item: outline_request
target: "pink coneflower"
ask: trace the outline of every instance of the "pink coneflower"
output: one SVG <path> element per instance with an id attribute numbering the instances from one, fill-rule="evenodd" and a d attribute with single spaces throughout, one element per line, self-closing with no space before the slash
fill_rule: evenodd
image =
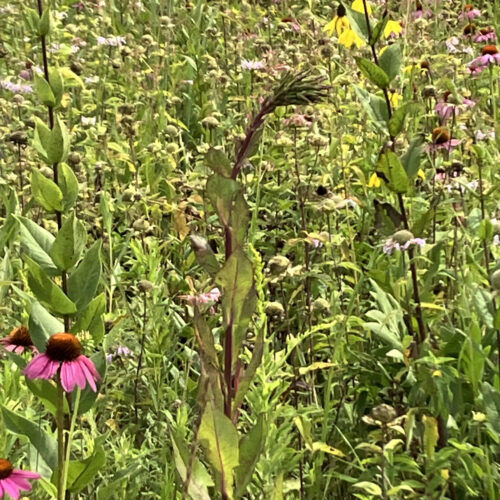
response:
<path id="1" fill-rule="evenodd" d="M 481 17 L 481 11 L 473 6 L 472 4 L 466 4 L 464 8 L 464 10 L 459 16 L 459 20 L 471 20 L 477 17 Z"/>
<path id="2" fill-rule="evenodd" d="M 482 55 L 474 59 L 469 65 L 471 73 L 475 75 L 480 74 L 483 70 L 492 65 L 496 65 L 500 64 L 500 53 L 495 45 L 486 45 L 482 50 Z"/>
<path id="3" fill-rule="evenodd" d="M 411 232 L 407 230 L 399 230 L 387 240 L 383 248 L 383 252 L 389 255 L 395 250 L 403 251 L 408 249 L 410 245 L 416 245 L 421 247 L 425 246 L 426 242 L 425 239 L 419 238 L 415 238 Z"/>
<path id="4" fill-rule="evenodd" d="M 97 39 L 97 43 L 100 45 L 115 46 L 113 47 L 125 45 L 127 43 L 126 42 L 125 38 L 121 36 L 111 37 L 105 38 L 107 37 L 98 36 Z"/>
<path id="5" fill-rule="evenodd" d="M 245 70 L 251 70 L 249 71 L 257 70 L 261 70 L 265 68 L 265 65 L 263 61 L 254 61 L 243 59 L 242 58 L 241 65 L 242 69 Z"/>
<path id="6" fill-rule="evenodd" d="M 488 28 L 484 28 L 480 29 L 478 34 L 476 34 L 473 40 L 477 43 L 481 43 L 492 42 L 496 41 L 497 37 L 495 32 L 493 28 L 491 27 L 486 27 Z"/>
<path id="7" fill-rule="evenodd" d="M 22 353 L 26 350 L 37 350 L 32 341 L 28 328 L 25 326 L 20 326 L 13 329 L 8 336 L 0 340 L 0 344 L 7 350 L 18 354 Z"/>
<path id="8" fill-rule="evenodd" d="M 187 301 L 192 305 L 198 305 L 205 304 L 218 301 L 221 295 L 219 288 L 213 288 L 208 292 L 197 295 L 181 295 L 178 297 Z"/>
<path id="9" fill-rule="evenodd" d="M 432 137 L 432 142 L 426 146 L 426 151 L 430 152 L 434 152 L 443 149 L 450 151 L 459 145 L 461 141 L 456 139 L 452 139 L 450 133 L 447 128 L 443 127 L 437 127 L 433 130 Z"/>
<path id="10" fill-rule="evenodd" d="M 29 491 L 33 488 L 27 479 L 40 479 L 41 475 L 37 473 L 29 471 L 25 471 L 18 469 L 14 469 L 10 461 L 6 459 L 0 458 L 0 498 L 4 498 L 5 495 L 8 495 L 15 500 L 19 499 L 21 491 Z"/>
<path id="11" fill-rule="evenodd" d="M 413 12 L 412 17 L 413 19 L 430 18 L 432 17 L 432 11 L 429 9 L 424 9 L 423 4 L 419 2 L 416 7 L 415 11 Z"/>
<path id="12" fill-rule="evenodd" d="M 40 354 L 33 359 L 22 372 L 30 379 L 51 379 L 59 370 L 62 387 L 67 392 L 72 392 L 77 385 L 83 390 L 88 382 L 94 392 L 97 392 L 96 382 L 101 378 L 95 366 L 91 360 L 85 356 L 81 354 L 82 348 L 80 341 L 71 333 L 56 333 L 49 338 L 47 344 L 45 353 Z"/>

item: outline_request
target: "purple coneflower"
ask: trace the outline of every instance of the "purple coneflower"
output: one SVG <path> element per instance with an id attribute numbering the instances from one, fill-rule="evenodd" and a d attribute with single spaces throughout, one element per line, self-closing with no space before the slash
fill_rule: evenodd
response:
<path id="1" fill-rule="evenodd" d="M 214 288 L 208 292 L 197 295 L 189 294 L 191 295 L 181 295 L 178 297 L 187 301 L 192 305 L 198 305 L 205 304 L 218 301 L 221 295 L 219 288 Z"/>
<path id="2" fill-rule="evenodd" d="M 481 17 L 481 11 L 473 6 L 472 4 L 466 4 L 463 11 L 459 16 L 459 20 L 471 20 L 477 17 Z"/>
<path id="3" fill-rule="evenodd" d="M 19 499 L 21 491 L 29 491 L 33 488 L 27 479 L 40 479 L 41 475 L 37 473 L 29 471 L 25 471 L 18 469 L 14 469 L 10 461 L 6 459 L 0 458 L 0 498 L 4 498 L 5 495 L 8 495 L 15 500 Z"/>
<path id="4" fill-rule="evenodd" d="M 485 45 L 482 50 L 482 55 L 474 59 L 469 65 L 470 70 L 473 75 L 480 74 L 483 70 L 492 65 L 496 65 L 500 64 L 500 53 L 495 45 Z"/>
<path id="5" fill-rule="evenodd" d="M 389 255 L 395 250 L 403 251 L 408 249 L 410 245 L 417 245 L 421 247 L 425 246 L 426 242 L 425 239 L 419 238 L 415 238 L 413 234 L 407 230 L 400 230 L 391 236 L 386 242 L 383 248 L 383 252 Z"/>
<path id="6" fill-rule="evenodd" d="M 430 152 L 434 152 L 443 149 L 451 151 L 461 143 L 461 141 L 457 139 L 452 139 L 450 133 L 448 129 L 444 127 L 437 127 L 433 130 L 432 137 L 432 142 L 426 146 L 426 151 Z"/>
<path id="7" fill-rule="evenodd" d="M 25 326 L 20 326 L 13 329 L 7 337 L 0 339 L 0 344 L 7 350 L 19 354 L 23 353 L 26 350 L 38 351 L 34 345 L 30 336 L 29 329 Z"/>
<path id="8" fill-rule="evenodd" d="M 493 42 L 496 41 L 497 37 L 495 32 L 493 28 L 491 27 L 487 27 L 479 30 L 479 33 L 475 35 L 474 39 L 474 42 L 479 43 Z"/>
<path id="9" fill-rule="evenodd" d="M 96 382 L 101 378 L 93 362 L 88 358 L 82 354 L 82 347 L 80 341 L 72 333 L 56 333 L 49 338 L 45 353 L 38 354 L 27 366 L 23 372 L 29 379 L 51 379 L 59 370 L 62 387 L 67 392 L 72 392 L 76 385 L 83 390 L 88 382 L 94 392 L 97 392 Z"/>

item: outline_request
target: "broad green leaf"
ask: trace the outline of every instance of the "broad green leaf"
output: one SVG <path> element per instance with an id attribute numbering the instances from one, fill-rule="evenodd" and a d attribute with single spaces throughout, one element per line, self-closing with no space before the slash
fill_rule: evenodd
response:
<path id="1" fill-rule="evenodd" d="M 433 457 L 436 445 L 437 445 L 439 436 L 437 420 L 431 416 L 424 415 L 422 418 L 424 426 L 424 449 L 427 456 L 430 460 Z"/>
<path id="2" fill-rule="evenodd" d="M 61 211 L 63 207 L 62 202 L 63 196 L 61 191 L 57 185 L 51 180 L 47 178 L 34 167 L 31 174 L 31 187 L 33 196 L 38 203 L 46 210 L 51 213 L 57 211 Z"/>
<path id="3" fill-rule="evenodd" d="M 196 259 L 198 263 L 206 272 L 212 276 L 215 276 L 220 269 L 220 265 L 217 260 L 214 253 L 209 245 L 207 240 L 203 236 L 197 235 L 190 235 L 189 238 L 192 247 L 195 253 Z"/>
<path id="4" fill-rule="evenodd" d="M 389 121 L 388 128 L 389 126 L 389 132 L 392 137 L 396 137 L 403 129 L 404 123 L 408 108 L 408 104 L 403 104 L 394 111 Z"/>
<path id="5" fill-rule="evenodd" d="M 106 298 L 104 293 L 102 293 L 94 298 L 81 314 L 79 316 L 77 320 L 72 327 L 72 332 L 77 333 L 84 331 L 88 331 L 96 343 L 101 343 L 105 333 L 105 328 L 103 316 L 106 306 Z"/>
<path id="6" fill-rule="evenodd" d="M 47 311 L 40 303 L 35 301 L 32 305 L 29 320 L 29 325 L 30 335 L 34 344 L 40 352 L 45 352 L 46 344 L 50 336 L 56 333 L 64 332 L 64 325 Z"/>
<path id="7" fill-rule="evenodd" d="M 56 115 L 55 123 L 50 135 L 50 139 L 47 144 L 42 144 L 46 152 L 48 162 L 53 165 L 65 160 L 68 157 L 70 141 L 68 131 L 63 121 Z"/>
<path id="8" fill-rule="evenodd" d="M 355 90 L 358 97 L 365 110 L 373 121 L 379 123 L 387 123 L 389 119 L 388 111 L 386 102 L 384 98 L 374 95 L 363 89 L 355 85 Z"/>
<path id="9" fill-rule="evenodd" d="M 106 462 L 106 458 L 103 446 L 102 445 L 98 445 L 91 456 L 83 460 L 75 461 L 70 461 L 68 465 L 68 490 L 74 493 L 78 493 L 90 483 L 104 466 Z"/>
<path id="10" fill-rule="evenodd" d="M 367 42 L 369 39 L 369 30 L 367 25 L 366 20 L 365 14 L 356 11 L 345 5 L 346 12 L 350 25 L 353 30 L 363 41 Z"/>
<path id="11" fill-rule="evenodd" d="M 214 485 L 214 484 L 208 472 L 198 458 L 194 457 L 192 469 L 189 484 L 187 489 L 188 493 L 192 500 L 210 500 L 208 488 Z M 188 446 L 179 434 L 172 430 L 170 434 L 173 449 L 175 466 L 183 484 L 185 484 L 187 477 L 187 472 L 191 458 L 189 451 Z"/>
<path id="12" fill-rule="evenodd" d="M 56 105 L 59 105 L 63 95 L 64 91 L 64 81 L 62 76 L 58 68 L 52 68 L 49 72 L 49 82 L 55 97 Z"/>
<path id="13" fill-rule="evenodd" d="M 229 222 L 234 198 L 237 193 L 241 192 L 242 188 L 239 183 L 231 179 L 229 179 L 218 174 L 213 174 L 208 180 L 206 186 L 206 191 L 212 205 L 216 211 L 223 226 L 228 226 Z"/>
<path id="14" fill-rule="evenodd" d="M 238 354 L 241 344 L 244 339 L 246 332 L 246 328 L 255 309 L 256 303 L 256 296 L 254 286 L 254 276 L 252 262 L 241 249 L 237 249 L 231 255 L 217 275 L 215 279 L 216 284 L 220 287 L 223 292 L 222 304 L 224 316 L 224 325 L 233 327 L 233 351 L 234 353 L 233 364 Z"/>
<path id="15" fill-rule="evenodd" d="M 214 148 L 210 148 L 210 150 L 206 153 L 205 158 L 205 164 L 215 173 L 227 178 L 231 178 L 232 170 L 232 166 L 226 154 L 222 151 Z"/>
<path id="16" fill-rule="evenodd" d="M 50 7 L 46 6 L 41 16 L 38 23 L 38 35 L 42 36 L 46 36 L 49 34 L 51 26 L 51 18 Z"/>
<path id="17" fill-rule="evenodd" d="M 332 455 L 337 457 L 342 458 L 345 456 L 343 452 L 323 442 L 313 442 L 312 445 L 312 451 L 314 452 L 318 451 Z"/>
<path id="18" fill-rule="evenodd" d="M 54 107 L 56 103 L 56 100 L 52 90 L 49 84 L 45 78 L 35 73 L 34 76 L 34 83 L 36 92 L 42 103 L 46 106 L 50 107 Z"/>
<path id="19" fill-rule="evenodd" d="M 44 272 L 40 266 L 26 255 L 25 259 L 27 263 L 28 271 L 27 275 L 30 288 L 39 301 L 46 305 L 54 313 L 63 315 L 76 313 L 76 306 L 64 293 L 61 288 L 56 285 Z"/>
<path id="20" fill-rule="evenodd" d="M 357 57 L 355 59 L 358 66 L 364 76 L 381 89 L 386 89 L 389 85 L 390 82 L 389 77 L 383 69 L 371 61 L 365 58 Z"/>
<path id="21" fill-rule="evenodd" d="M 19 223 L 19 227 L 22 247 L 24 252 L 36 262 L 40 265 L 41 268 L 49 275 L 53 275 L 60 274 L 50 256 L 50 250 L 55 239 L 52 234 L 28 218 L 21 216 L 15 216 L 16 221 Z"/>
<path id="22" fill-rule="evenodd" d="M 63 211 L 66 212 L 72 208 L 78 196 L 79 188 L 78 181 L 72 169 L 65 163 L 59 163 L 57 167 L 58 171 L 58 185 L 62 192 L 63 196 Z"/>
<path id="23" fill-rule="evenodd" d="M 239 464 L 239 447 L 237 430 L 231 420 L 215 407 L 212 401 L 208 401 L 203 413 L 198 434 L 200 442 L 205 450 L 207 458 L 217 475 L 217 485 L 219 490 L 222 487 L 226 494 L 228 499 L 233 500 L 234 476 L 235 470 Z"/>
<path id="24" fill-rule="evenodd" d="M 241 438 L 239 446 L 239 465 L 236 469 L 236 482 L 235 499 L 240 499 L 246 492 L 247 487 L 251 480 L 256 466 L 265 444 L 267 432 L 267 427 L 265 422 L 264 415 L 259 415 L 255 424 L 247 434 Z"/>
<path id="25" fill-rule="evenodd" d="M 417 174 L 420 167 L 420 163 L 422 155 L 422 146 L 424 141 L 423 137 L 419 136 L 411 143 L 407 152 L 403 155 L 402 159 L 402 163 L 407 174 L 409 178 L 414 179 Z"/>
<path id="26" fill-rule="evenodd" d="M 410 185 L 408 176 L 399 158 L 394 152 L 389 150 L 381 154 L 381 155 L 377 164 L 377 172 L 382 172 L 388 181 L 388 187 L 393 191 L 400 194 L 404 194 L 408 192 Z"/>
<path id="27" fill-rule="evenodd" d="M 389 19 L 389 15 L 384 15 L 377 23 L 373 29 L 371 36 L 369 40 L 369 45 L 375 45 L 379 40 L 386 26 Z"/>
<path id="28" fill-rule="evenodd" d="M 53 382 L 48 380 L 40 379 L 31 380 L 27 378 L 25 381 L 28 388 L 35 396 L 43 401 L 47 409 L 55 416 L 57 411 L 57 401 L 58 397 L 57 392 L 57 388 Z M 68 404 L 66 398 L 64 400 L 64 410 L 67 415 L 69 412 Z"/>
<path id="29" fill-rule="evenodd" d="M 232 230 L 232 248 L 233 252 L 235 249 L 244 245 L 246 241 L 247 237 L 250 220 L 249 210 L 246 201 L 242 192 L 236 193 L 233 202 L 229 225 Z"/>
<path id="30" fill-rule="evenodd" d="M 75 81 L 82 89 L 86 87 L 82 79 L 71 70 L 71 69 L 67 67 L 63 67 L 58 69 L 66 83 L 66 80 Z"/>
<path id="31" fill-rule="evenodd" d="M 379 63 L 380 67 L 388 77 L 390 83 L 399 73 L 401 68 L 402 56 L 401 48 L 399 43 L 395 43 L 388 46 L 382 53 L 379 58 Z"/>
<path id="32" fill-rule="evenodd" d="M 87 232 L 84 225 L 75 216 L 74 211 L 64 222 L 56 237 L 51 249 L 50 254 L 55 264 L 62 270 L 66 271 L 70 269 L 77 263 L 86 244 L 87 236 Z"/>
<path id="33" fill-rule="evenodd" d="M 483 382 L 481 388 L 483 399 L 483 403 L 488 419 L 488 423 L 496 434 L 500 434 L 500 392 L 498 391 L 492 386 L 487 382 Z"/>
<path id="34" fill-rule="evenodd" d="M 101 269 L 101 259 L 100 255 L 101 241 L 96 241 L 88 251 L 76 269 L 71 274 L 68 279 L 68 295 L 76 305 L 78 311 L 82 311 L 92 300 L 96 292 L 100 277 Z"/>
<path id="35" fill-rule="evenodd" d="M 41 158 L 44 162 L 48 162 L 47 153 L 45 147 L 49 144 L 51 135 L 51 131 L 47 125 L 43 121 L 37 117 L 34 117 L 35 125 L 35 129 L 33 145 L 39 154 Z"/>
<path id="36" fill-rule="evenodd" d="M 53 470 L 57 467 L 57 444 L 54 438 L 48 434 L 42 429 L 37 421 L 32 421 L 14 413 L 4 406 L 2 406 L 2 414 L 5 427 L 10 431 L 18 435 L 26 436 L 34 447 L 42 457 L 49 467 Z"/>

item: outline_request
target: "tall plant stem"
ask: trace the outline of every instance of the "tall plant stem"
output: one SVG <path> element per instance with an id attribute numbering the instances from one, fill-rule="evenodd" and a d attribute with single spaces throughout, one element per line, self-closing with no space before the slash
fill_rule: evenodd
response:
<path id="1" fill-rule="evenodd" d="M 64 500 L 65 496 L 64 491 L 64 463 L 65 453 L 64 430 L 64 391 L 62 386 L 60 372 L 57 375 L 57 436 L 58 458 L 58 481 L 57 500 Z"/>

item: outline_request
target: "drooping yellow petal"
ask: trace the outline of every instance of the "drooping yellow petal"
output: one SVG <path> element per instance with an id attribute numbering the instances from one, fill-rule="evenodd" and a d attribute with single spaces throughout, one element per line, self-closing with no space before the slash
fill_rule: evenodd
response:
<path id="1" fill-rule="evenodd" d="M 329 22 L 323 29 L 329 36 L 333 36 L 336 32 L 339 37 L 346 29 L 350 29 L 350 25 L 348 20 L 346 16 L 338 17 L 340 16 L 335 16 L 332 21 Z"/>
<path id="2" fill-rule="evenodd" d="M 421 169 L 419 169 L 417 175 L 419 177 L 423 180 L 426 180 L 426 177 L 425 172 Z"/>
<path id="3" fill-rule="evenodd" d="M 381 181 L 379 177 L 378 177 L 376 173 L 373 173 L 370 178 L 369 180 L 368 187 L 371 188 L 375 187 L 377 188 L 381 186 Z"/>
<path id="4" fill-rule="evenodd" d="M 403 98 L 402 95 L 401 95 L 396 92 L 391 92 L 390 95 L 390 100 L 392 107 L 396 108 L 398 107 L 400 102 Z"/>
<path id="5" fill-rule="evenodd" d="M 358 12 L 364 13 L 364 4 L 363 0 L 354 0 L 351 7 L 354 10 Z M 372 10 L 370 5 L 367 1 L 367 8 L 368 14 L 372 15 Z"/>
<path id="6" fill-rule="evenodd" d="M 400 23 L 400 22 L 389 20 L 386 25 L 384 29 L 384 37 L 389 38 L 393 32 L 396 36 L 397 35 L 401 34 L 403 29 L 401 24 Z"/>
<path id="7" fill-rule="evenodd" d="M 339 37 L 339 42 L 347 48 L 351 48 L 354 43 L 358 48 L 364 46 L 364 41 L 351 29 L 346 29 Z"/>
<path id="8" fill-rule="evenodd" d="M 337 19 L 338 21 L 338 16 L 335 16 L 331 21 L 324 26 L 323 31 L 327 33 L 328 36 L 333 36 L 334 32 L 335 34 Z"/>

